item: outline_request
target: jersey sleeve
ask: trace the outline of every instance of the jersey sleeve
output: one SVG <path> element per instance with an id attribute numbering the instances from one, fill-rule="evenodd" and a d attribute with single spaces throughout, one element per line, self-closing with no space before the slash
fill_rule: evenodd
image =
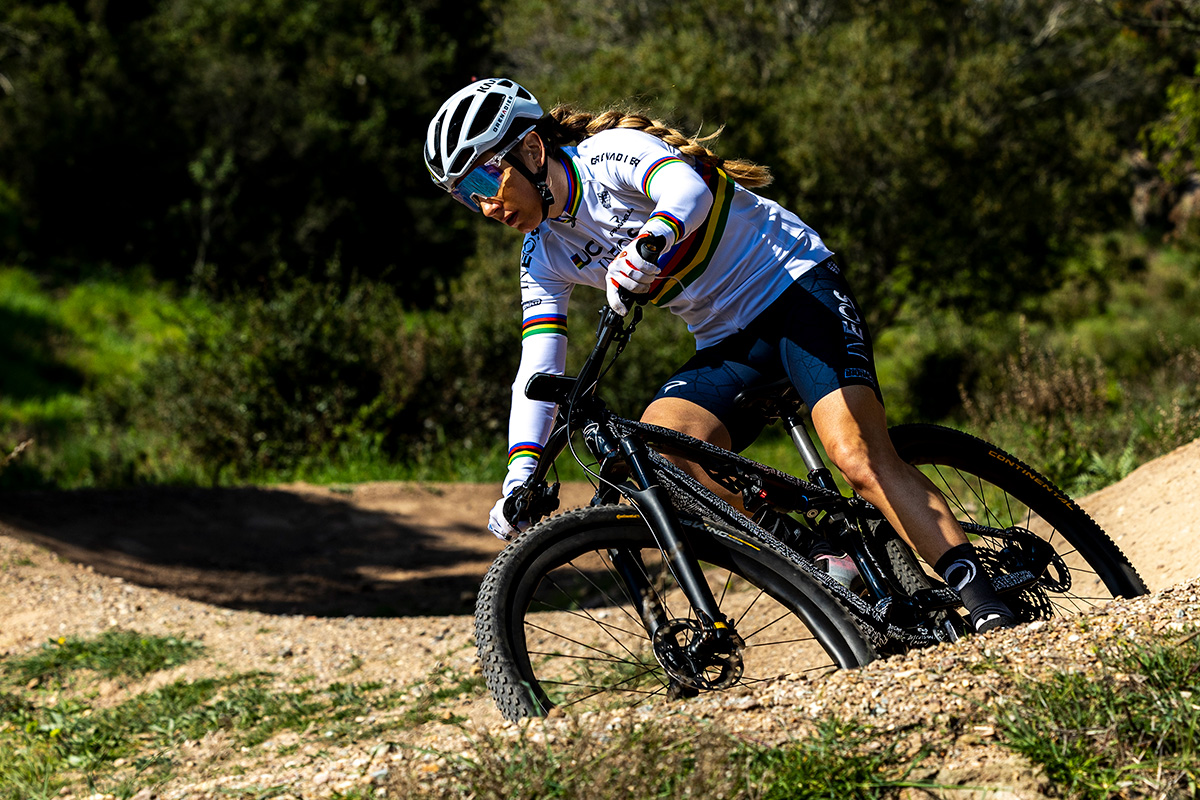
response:
<path id="1" fill-rule="evenodd" d="M 554 422 L 556 411 L 556 404 L 532 400 L 525 396 L 525 387 L 530 378 L 539 371 L 562 375 L 565 370 L 567 343 L 566 317 L 572 284 L 556 280 L 538 267 L 538 263 L 528 254 L 523 260 L 521 274 L 522 319 L 520 364 L 513 384 L 509 429 L 508 471 L 502 488 L 505 497 L 535 470 Z"/>
<path id="2" fill-rule="evenodd" d="M 666 237 L 666 250 L 697 230 L 707 217 L 713 205 L 713 195 L 703 179 L 685 160 L 673 155 L 666 155 L 651 164 L 645 171 L 641 184 L 641 192 L 655 202 L 655 210 L 642 228 L 643 232 Z"/>
<path id="3" fill-rule="evenodd" d="M 627 191 L 637 192 L 653 201 L 654 209 L 642 228 L 641 232 L 664 236 L 668 249 L 697 230 L 706 219 L 713 206 L 713 193 L 688 158 L 656 137 L 636 130 L 620 129 L 597 134 L 597 150 L 617 150 L 616 154 L 602 153 L 597 154 L 613 177 L 622 183 Z"/>

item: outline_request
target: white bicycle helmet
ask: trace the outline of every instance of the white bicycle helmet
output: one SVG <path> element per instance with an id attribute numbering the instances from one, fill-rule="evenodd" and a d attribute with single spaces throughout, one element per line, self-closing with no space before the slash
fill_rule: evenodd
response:
<path id="1" fill-rule="evenodd" d="M 501 78 L 488 78 L 474 83 L 458 91 L 443 104 L 428 127 L 424 153 L 425 163 L 435 183 L 450 192 L 456 182 L 474 166 L 485 152 L 497 150 L 528 132 L 544 115 L 544 111 L 530 92 L 512 80 Z"/>

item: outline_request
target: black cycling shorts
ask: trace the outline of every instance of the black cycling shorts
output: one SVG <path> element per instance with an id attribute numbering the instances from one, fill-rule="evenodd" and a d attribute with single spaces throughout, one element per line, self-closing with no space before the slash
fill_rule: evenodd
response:
<path id="1" fill-rule="evenodd" d="M 827 394 L 850 385 L 870 386 L 882 403 L 874 362 L 871 336 L 857 304 L 832 257 L 800 276 L 789 288 L 743 330 L 714 345 L 701 349 L 660 388 L 654 399 L 680 398 L 694 402 L 714 414 L 731 433 L 733 450 L 740 451 L 754 441 L 766 423 L 760 419 L 747 419 L 745 414 L 733 414 L 733 400 L 744 388 L 788 377 L 810 409 Z"/>

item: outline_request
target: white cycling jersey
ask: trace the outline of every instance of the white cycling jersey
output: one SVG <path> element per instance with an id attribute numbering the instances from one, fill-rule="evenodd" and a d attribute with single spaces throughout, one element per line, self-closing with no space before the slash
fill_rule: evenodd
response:
<path id="1" fill-rule="evenodd" d="M 553 424 L 554 405 L 525 398 L 524 385 L 535 372 L 565 372 L 567 308 L 572 288 L 580 283 L 604 290 L 608 263 L 642 232 L 664 236 L 668 244 L 658 262 L 661 272 L 649 291 L 651 304 L 667 308 L 684 319 L 702 349 L 744 328 L 803 273 L 833 255 L 814 231 L 789 210 L 734 183 L 722 170 L 696 161 L 654 136 L 632 129 L 608 129 L 584 140 L 576 147 L 564 148 L 562 161 L 568 179 L 566 208 L 560 217 L 545 222 L 524 238 L 521 263 L 522 357 L 514 387 L 509 432 L 509 469 L 503 486 L 506 495 L 532 472 Z"/>

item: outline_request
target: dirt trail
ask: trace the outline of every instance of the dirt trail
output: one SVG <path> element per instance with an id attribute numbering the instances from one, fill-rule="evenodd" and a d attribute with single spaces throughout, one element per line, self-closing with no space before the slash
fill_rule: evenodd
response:
<path id="1" fill-rule="evenodd" d="M 480 577 L 502 545 L 484 527 L 498 487 L 485 484 L 417 484 L 381 482 L 334 489 L 298 484 L 265 489 L 147 489 L 8 494 L 0 504 L 0 534 L 37 544 L 100 573 L 220 607 L 270 613 L 321 616 L 432 616 L 469 614 Z M 1080 502 L 1129 557 L 1153 591 L 1200 573 L 1200 552 L 1194 544 L 1200 529 L 1200 440 L 1139 468 L 1124 480 Z M 563 508 L 586 503 L 592 490 L 585 483 L 563 487 Z"/>

